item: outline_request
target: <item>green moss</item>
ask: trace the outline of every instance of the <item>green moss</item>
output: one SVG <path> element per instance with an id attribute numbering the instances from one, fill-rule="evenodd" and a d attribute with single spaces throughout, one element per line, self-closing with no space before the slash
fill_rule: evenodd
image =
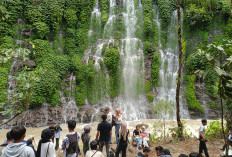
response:
<path id="1" fill-rule="evenodd" d="M 185 95 L 186 101 L 187 99 L 187 104 L 190 110 L 193 110 L 203 112 L 204 110 L 204 108 L 200 105 L 199 101 L 196 99 L 195 90 L 195 82 L 196 76 L 194 75 L 188 75 L 187 78 L 187 85 Z"/>
<path id="2" fill-rule="evenodd" d="M 153 53 L 153 60 L 151 72 L 152 82 L 153 86 L 158 87 L 160 83 L 159 76 L 160 62 L 160 57 L 159 53 L 155 52 L 157 53 Z"/>
<path id="3" fill-rule="evenodd" d="M 87 91 L 86 83 L 85 82 L 81 82 L 79 83 L 81 84 L 77 85 L 76 90 L 76 97 L 75 101 L 76 99 L 76 104 L 79 106 L 81 106 L 85 104 L 86 95 Z"/>
<path id="4" fill-rule="evenodd" d="M 152 88 L 152 83 L 150 81 L 146 81 L 145 86 L 145 93 L 148 93 Z"/>
<path id="5" fill-rule="evenodd" d="M 152 103 L 154 101 L 154 97 L 153 93 L 148 93 L 147 95 L 147 99 L 150 100 L 148 101 Z"/>

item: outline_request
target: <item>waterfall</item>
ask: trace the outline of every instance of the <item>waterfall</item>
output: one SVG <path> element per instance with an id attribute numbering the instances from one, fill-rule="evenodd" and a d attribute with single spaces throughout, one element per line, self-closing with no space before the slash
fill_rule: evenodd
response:
<path id="1" fill-rule="evenodd" d="M 162 99 L 166 100 L 173 104 L 176 104 L 176 80 L 178 73 L 178 45 L 177 41 L 178 37 L 177 30 L 178 27 L 177 22 L 177 10 L 174 11 L 172 15 L 170 24 L 168 30 L 168 36 L 167 40 L 166 49 L 164 50 L 162 49 L 161 36 L 161 29 L 159 11 L 157 6 L 154 6 L 153 9 L 155 15 L 155 19 L 153 20 L 157 23 L 158 29 L 158 45 L 161 62 L 159 76 L 160 74 L 160 86 L 156 89 L 158 89 L 158 93 L 157 98 L 158 101 Z M 180 103 L 181 118 L 189 118 L 189 115 L 187 107 L 182 103 Z M 156 104 L 156 102 L 153 103 Z"/>
<path id="2" fill-rule="evenodd" d="M 142 5 L 140 0 L 140 2 L 137 8 L 136 8 L 134 0 L 123 0 L 124 11 L 123 14 L 123 19 L 125 30 L 126 37 L 122 40 L 121 52 L 122 64 L 121 91 L 121 95 L 115 103 L 115 104 L 121 108 L 124 114 L 124 118 L 127 120 L 135 120 L 142 119 L 146 118 L 146 110 L 145 108 L 147 103 L 145 97 L 141 95 L 145 92 L 144 84 L 144 58 L 142 48 L 142 43 L 141 39 L 137 38 L 136 32 L 143 30 L 139 27 L 137 27 L 137 23 L 139 19 L 137 17 L 137 12 L 141 11 L 141 7 Z"/>
<path id="3" fill-rule="evenodd" d="M 69 120 L 75 120 L 77 116 L 78 108 L 75 101 L 75 90 L 76 84 L 75 86 L 76 78 L 76 77 L 72 72 L 69 78 L 69 87 L 66 88 L 61 90 L 60 93 L 61 97 L 60 102 L 61 103 L 63 108 L 62 107 L 63 115 L 63 120 L 65 123 Z M 68 91 L 68 95 L 65 95 L 64 92 L 65 90 Z"/>

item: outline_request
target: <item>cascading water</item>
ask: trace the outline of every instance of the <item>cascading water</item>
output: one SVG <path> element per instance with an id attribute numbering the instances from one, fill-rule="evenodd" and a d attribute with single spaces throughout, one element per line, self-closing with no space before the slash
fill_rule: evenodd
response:
<path id="1" fill-rule="evenodd" d="M 63 113 L 63 121 L 66 123 L 67 120 L 74 120 L 76 119 L 77 111 L 78 113 L 78 108 L 75 101 L 75 87 L 76 77 L 72 72 L 69 78 L 69 87 L 64 89 L 67 91 L 68 91 L 68 95 L 65 95 L 63 91 L 65 90 L 61 90 L 60 93 L 61 97 L 60 101 L 63 107 L 62 109 Z"/>
<path id="2" fill-rule="evenodd" d="M 161 36 L 161 30 L 159 13 L 157 5 L 153 7 L 154 17 L 155 17 L 154 21 L 156 21 L 158 27 L 159 37 L 158 41 L 159 52 L 161 60 L 160 69 L 159 76 L 160 74 L 160 86 L 157 88 L 158 90 L 157 100 L 153 103 L 156 104 L 160 99 L 166 100 L 172 104 L 176 104 L 176 80 L 178 72 L 178 58 L 177 31 L 177 26 L 178 28 L 177 21 L 177 11 L 174 11 L 171 18 L 171 22 L 168 31 L 168 35 L 166 49 L 164 50 L 162 49 Z M 189 115 L 187 107 L 183 106 L 183 103 L 180 103 L 181 117 L 182 118 L 189 118 Z"/>
<path id="3" fill-rule="evenodd" d="M 138 19 L 137 16 L 137 12 L 141 12 L 141 1 L 139 1 L 139 4 L 136 9 L 135 0 L 124 0 L 123 5 L 125 12 L 123 12 L 123 20 L 125 28 L 125 32 L 126 36 L 122 41 L 121 51 L 122 67 L 122 71 L 121 94 L 116 100 L 115 104 L 121 108 L 124 114 L 124 118 L 127 120 L 133 120 L 142 119 L 146 118 L 146 112 L 145 108 L 147 103 L 145 97 L 141 95 L 145 92 L 144 84 L 144 58 L 142 48 L 141 50 L 142 44 L 142 40 L 138 39 L 142 37 L 135 34 L 143 29 L 137 26 Z"/>

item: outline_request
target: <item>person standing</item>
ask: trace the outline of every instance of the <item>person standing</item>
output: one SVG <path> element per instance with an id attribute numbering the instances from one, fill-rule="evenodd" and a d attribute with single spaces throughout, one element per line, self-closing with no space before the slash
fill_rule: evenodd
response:
<path id="1" fill-rule="evenodd" d="M 49 125 L 49 129 L 54 133 L 55 136 L 55 129 L 56 131 L 55 123 L 53 121 L 50 126 Z M 52 141 L 54 144 L 54 137 L 53 135 Z"/>
<path id="2" fill-rule="evenodd" d="M 88 151 L 90 147 L 89 147 L 91 140 L 90 134 L 89 136 L 91 130 L 91 126 L 90 125 L 86 125 L 84 128 L 84 132 L 82 133 L 81 137 L 83 144 L 83 151 L 84 155 L 85 155 L 87 151 Z"/>
<path id="3" fill-rule="evenodd" d="M 102 115 L 102 120 L 103 120 L 99 125 L 98 123 L 96 138 L 95 140 L 98 141 L 99 134 L 100 134 L 99 143 L 99 148 L 102 153 L 103 148 L 104 144 L 106 147 L 106 151 L 107 157 L 110 157 L 109 148 L 110 146 L 109 142 L 110 136 L 112 133 L 112 128 L 111 124 L 106 121 L 107 119 L 107 115 L 105 114 Z"/>
<path id="4" fill-rule="evenodd" d="M 55 150 L 58 150 L 59 146 L 59 141 L 61 134 L 62 128 L 58 125 L 56 125 L 55 130 L 55 137 L 56 141 Z"/>
<path id="5" fill-rule="evenodd" d="M 122 150 L 122 157 L 126 157 L 126 151 L 128 144 L 128 140 L 129 130 L 127 129 L 127 125 L 125 121 L 121 123 L 121 128 L 119 132 L 119 140 L 115 155 L 117 157 L 119 157 L 119 154 Z"/>
<path id="6" fill-rule="evenodd" d="M 111 123 L 112 124 L 112 128 L 113 126 L 112 122 L 113 116 L 111 112 L 109 107 L 107 106 L 105 109 L 105 111 L 107 115 L 107 122 Z M 111 145 L 111 143 L 112 135 L 110 135 L 110 140 L 109 141 Z"/>
<path id="7" fill-rule="evenodd" d="M 39 142 L 38 148 L 36 154 L 37 154 L 36 157 L 56 157 L 56 154 L 54 145 L 51 140 L 54 136 L 54 134 L 52 130 L 50 129 L 44 129 L 42 132 L 41 136 L 41 140 Z"/>
<path id="8" fill-rule="evenodd" d="M 205 156 L 208 157 L 209 157 L 209 156 L 206 144 L 207 140 L 205 138 L 205 127 L 207 124 L 207 120 L 206 119 L 202 119 L 202 124 L 199 129 L 199 138 L 200 142 L 199 147 L 199 154 L 201 155 L 204 149 Z"/>
<path id="9" fill-rule="evenodd" d="M 69 122 L 68 120 L 68 129 L 69 133 L 63 138 L 62 147 L 63 153 L 63 157 L 78 157 L 78 156 L 80 152 L 79 146 L 78 142 L 80 138 L 80 134 L 76 132 L 75 133 L 76 122 L 74 120 L 70 120 Z"/>
<path id="10" fill-rule="evenodd" d="M 13 139 L 13 143 L 8 144 L 3 150 L 2 153 L 2 157 L 35 157 L 35 156 L 34 152 L 32 148 L 27 146 L 26 145 L 23 141 L 26 135 L 26 128 L 23 126 L 15 127 L 10 131 L 10 133 Z"/>
<path id="11" fill-rule="evenodd" d="M 116 124 L 115 129 L 116 143 L 118 143 L 119 138 L 117 137 L 119 137 L 118 133 L 119 135 L 119 130 L 121 125 L 122 119 L 122 113 L 120 109 L 118 107 L 115 111 L 115 116 L 114 114 L 115 122 Z"/>

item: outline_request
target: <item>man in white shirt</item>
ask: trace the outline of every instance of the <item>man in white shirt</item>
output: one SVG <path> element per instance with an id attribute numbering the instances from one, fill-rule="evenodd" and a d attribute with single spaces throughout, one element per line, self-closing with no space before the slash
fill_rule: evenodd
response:
<path id="1" fill-rule="evenodd" d="M 62 147 L 63 153 L 63 157 L 77 157 L 79 155 L 80 151 L 78 142 L 80 138 L 80 134 L 76 132 L 75 133 L 76 122 L 74 120 L 70 120 L 69 122 L 68 120 L 68 127 L 69 133 L 63 138 Z"/>
<path id="2" fill-rule="evenodd" d="M 201 155 L 204 149 L 205 156 L 208 157 L 209 157 L 208 151 L 206 145 L 207 140 L 205 138 L 205 127 L 207 124 L 207 120 L 206 119 L 202 119 L 202 124 L 199 129 L 199 138 L 200 142 L 199 149 L 199 154 Z"/>

